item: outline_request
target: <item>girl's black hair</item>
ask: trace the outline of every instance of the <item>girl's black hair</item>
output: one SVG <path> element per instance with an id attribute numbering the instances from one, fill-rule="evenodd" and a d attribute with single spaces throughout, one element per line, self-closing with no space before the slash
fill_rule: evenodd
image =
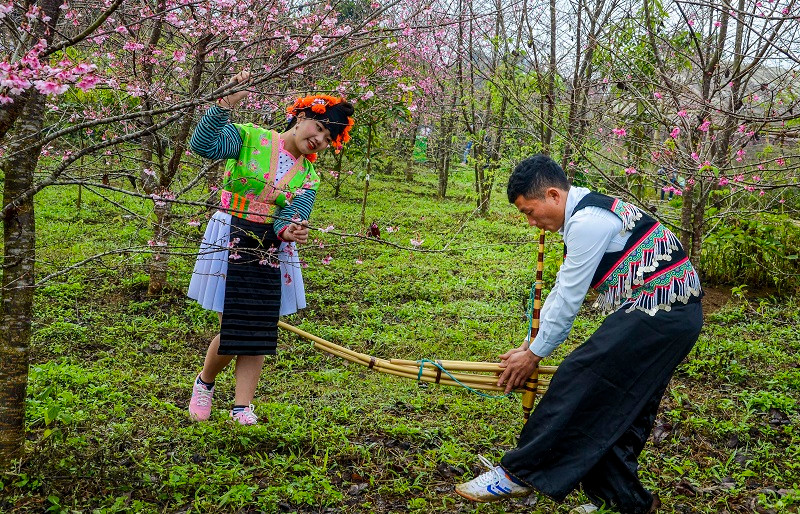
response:
<path id="1" fill-rule="evenodd" d="M 348 117 L 352 116 L 354 112 L 354 106 L 348 102 L 344 101 L 335 105 L 326 107 L 326 113 L 316 113 L 310 107 L 300 110 L 299 112 L 305 113 L 305 117 L 319 121 L 329 130 L 331 139 L 335 141 L 340 134 L 345 130 L 349 122 Z M 287 125 L 286 130 L 291 129 L 297 122 L 298 117 L 294 115 Z"/>

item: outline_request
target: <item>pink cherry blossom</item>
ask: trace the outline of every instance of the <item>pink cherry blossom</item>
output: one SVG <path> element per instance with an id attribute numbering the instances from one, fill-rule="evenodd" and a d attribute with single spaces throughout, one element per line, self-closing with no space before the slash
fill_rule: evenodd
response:
<path id="1" fill-rule="evenodd" d="M 679 135 L 681 131 L 679 127 L 674 127 L 670 133 L 670 137 L 674 139 Z"/>
<path id="2" fill-rule="evenodd" d="M 37 80 L 33 82 L 34 87 L 42 94 L 46 95 L 53 94 L 61 94 L 65 92 L 70 87 L 64 84 L 60 84 L 56 82 L 48 80 Z"/>
<path id="3" fill-rule="evenodd" d="M 85 92 L 93 88 L 100 82 L 100 78 L 94 75 L 85 75 L 75 86 Z"/>
<path id="4" fill-rule="evenodd" d="M 323 261 L 321 261 L 323 265 L 328 265 L 332 261 L 332 257 L 331 255 L 327 255 L 326 257 L 321 260 Z"/>
<path id="5" fill-rule="evenodd" d="M 129 51 L 134 51 L 143 49 L 145 47 L 144 44 L 132 41 L 127 41 L 124 46 L 123 44 L 123 49 Z"/>

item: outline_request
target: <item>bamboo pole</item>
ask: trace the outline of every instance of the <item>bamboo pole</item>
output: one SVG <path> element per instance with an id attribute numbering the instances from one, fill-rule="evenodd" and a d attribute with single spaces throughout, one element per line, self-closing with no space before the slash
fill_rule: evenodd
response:
<path id="1" fill-rule="evenodd" d="M 502 372 L 503 368 L 499 368 L 499 363 L 495 362 L 467 361 L 443 360 L 434 361 L 450 371 L 464 371 L 487 372 Z M 419 365 L 419 361 L 396 359 L 390 359 L 390 362 L 401 365 Z M 557 370 L 557 366 L 539 366 L 540 374 L 547 374 L 551 375 Z M 436 367 L 434 364 L 426 362 L 425 366 Z"/>
<path id="2" fill-rule="evenodd" d="M 367 367 L 375 371 L 406 378 L 413 378 L 423 382 L 454 386 L 464 385 L 474 389 L 490 391 L 501 391 L 505 389 L 496 385 L 496 372 L 500 369 L 496 363 L 473 363 L 462 361 L 440 361 L 460 368 L 473 368 L 469 371 L 491 373 L 491 375 L 481 375 L 474 373 L 460 373 L 443 366 L 450 373 L 450 377 L 440 369 L 429 363 L 422 364 L 418 361 L 402 360 L 397 359 L 389 360 L 378 358 L 351 350 L 314 335 L 279 320 L 278 326 L 311 341 L 316 349 L 323 352 Z M 540 380 L 536 385 L 536 392 L 542 393 L 549 384 L 549 380 Z M 532 388 L 535 384 L 527 383 L 516 391 L 518 392 Z"/>
<path id="3" fill-rule="evenodd" d="M 502 371 L 498 363 L 448 360 L 418 361 L 399 359 L 382 359 L 348 349 L 279 320 L 278 326 L 312 342 L 314 348 L 325 353 L 365 366 L 374 371 L 405 378 L 416 379 L 421 382 L 455 386 L 465 386 L 473 389 L 487 391 L 503 391 L 504 387 L 497 386 L 497 377 Z M 540 375 L 552 375 L 556 370 L 557 366 L 538 366 L 523 386 L 513 392 L 522 392 L 522 404 L 525 421 L 529 418 L 537 394 L 543 394 L 549 386 L 551 380 L 540 378 Z M 531 324 L 531 341 L 539 331 L 545 238 L 544 231 L 540 230 L 536 277 Z"/>
<path id="4" fill-rule="evenodd" d="M 534 301 L 532 313 L 530 341 L 532 342 L 539 329 L 539 318 L 541 307 L 541 292 L 543 280 L 543 267 L 545 244 L 545 235 L 544 230 L 539 228 L 539 242 Z M 538 387 L 538 383 L 540 370 L 537 366 L 530 378 L 526 383 L 525 390 L 522 396 L 522 401 L 523 415 L 526 423 L 531 413 Z M 532 387 L 527 386 L 532 383 Z"/>

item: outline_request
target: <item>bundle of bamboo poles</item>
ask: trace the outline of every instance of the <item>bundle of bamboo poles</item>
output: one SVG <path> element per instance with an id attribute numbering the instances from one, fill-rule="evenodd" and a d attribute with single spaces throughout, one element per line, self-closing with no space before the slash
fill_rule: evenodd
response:
<path id="1" fill-rule="evenodd" d="M 375 371 L 401 377 L 414 379 L 423 382 L 466 387 L 477 390 L 488 391 L 503 391 L 505 387 L 497 386 L 498 375 L 504 370 L 495 362 L 484 362 L 441 360 L 431 361 L 426 359 L 420 361 L 397 359 L 384 359 L 357 352 L 331 342 L 279 320 L 278 326 L 312 342 L 315 349 L 366 367 Z M 515 391 L 523 393 L 522 402 L 524 416 L 527 421 L 536 396 L 545 393 L 551 380 L 542 376 L 550 377 L 556 370 L 556 366 L 544 366 L 540 365 L 522 387 Z M 541 290 L 543 270 L 544 246 L 544 232 L 540 232 L 534 302 L 531 319 L 531 339 L 537 334 L 539 326 L 539 314 L 541 306 Z"/>
<path id="2" fill-rule="evenodd" d="M 457 386 L 458 385 L 467 386 L 473 389 L 488 391 L 501 391 L 505 388 L 497 386 L 497 374 L 503 372 L 498 363 L 442 360 L 434 361 L 419 361 L 396 359 L 384 359 L 357 352 L 321 338 L 281 321 L 278 327 L 292 332 L 305 339 L 312 341 L 315 349 L 366 367 L 375 371 L 405 378 L 418 379 L 423 382 Z M 520 391 L 529 387 L 539 394 L 544 393 L 550 381 L 539 378 L 528 382 Z M 555 366 L 539 366 L 539 375 L 551 375 L 555 370 Z"/>

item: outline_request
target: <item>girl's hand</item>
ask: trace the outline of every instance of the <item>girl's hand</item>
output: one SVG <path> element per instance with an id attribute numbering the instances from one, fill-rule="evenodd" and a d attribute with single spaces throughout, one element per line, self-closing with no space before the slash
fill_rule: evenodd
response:
<path id="1" fill-rule="evenodd" d="M 307 219 L 302 221 L 289 224 L 281 234 L 281 238 L 288 242 L 294 242 L 299 244 L 303 244 L 307 242 L 309 233 L 309 225 Z"/>
<path id="2" fill-rule="evenodd" d="M 248 96 L 248 90 L 236 92 L 221 98 L 217 102 L 219 106 L 225 109 L 232 109 L 243 99 Z M 232 78 L 231 83 L 236 84 L 241 84 L 248 81 L 250 77 L 250 72 L 247 70 L 243 70 L 237 74 Z"/>

